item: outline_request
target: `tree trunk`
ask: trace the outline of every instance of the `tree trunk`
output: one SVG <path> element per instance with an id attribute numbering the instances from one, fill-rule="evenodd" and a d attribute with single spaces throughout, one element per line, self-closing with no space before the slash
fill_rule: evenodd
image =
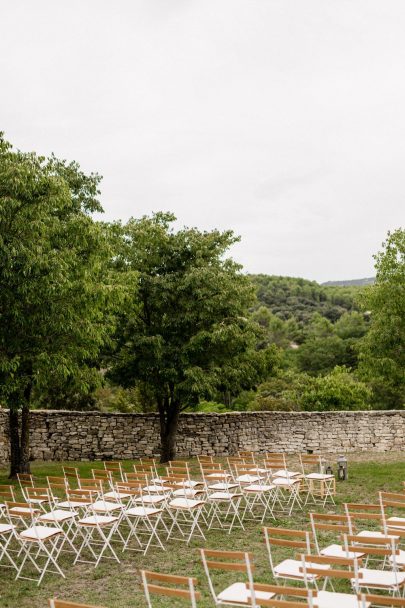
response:
<path id="1" fill-rule="evenodd" d="M 15 478 L 20 471 L 20 449 L 19 426 L 19 418 L 18 409 L 10 408 L 9 413 L 9 421 L 10 443 L 10 471 L 9 478 Z"/>
<path id="2" fill-rule="evenodd" d="M 180 410 L 180 404 L 175 403 L 171 403 L 167 409 L 159 405 L 160 423 L 161 451 L 160 463 L 165 463 L 175 458 L 176 454 L 176 440 Z"/>
<path id="3" fill-rule="evenodd" d="M 22 408 L 21 427 L 21 433 L 20 456 L 20 473 L 30 473 L 30 449 L 29 444 L 30 422 L 30 414 L 29 407 L 28 403 L 25 403 Z"/>

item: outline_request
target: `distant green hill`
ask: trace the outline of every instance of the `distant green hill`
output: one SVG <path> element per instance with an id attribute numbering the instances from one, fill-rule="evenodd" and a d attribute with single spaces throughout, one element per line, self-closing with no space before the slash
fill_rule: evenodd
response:
<path id="1" fill-rule="evenodd" d="M 284 320 L 295 318 L 302 326 L 306 325 L 311 319 L 314 313 L 318 313 L 334 322 L 347 312 L 359 309 L 355 298 L 362 287 L 350 282 L 349 286 L 321 285 L 314 281 L 298 278 L 259 274 L 260 275 L 250 275 L 251 280 L 257 286 L 258 306 L 265 306 L 270 309 L 272 313 Z"/>
<path id="2" fill-rule="evenodd" d="M 372 285 L 375 281 L 375 277 L 368 277 L 370 278 L 365 278 L 349 280 L 333 281 L 328 281 L 321 284 L 321 285 L 326 286 L 351 287 L 349 286 L 361 286 Z"/>

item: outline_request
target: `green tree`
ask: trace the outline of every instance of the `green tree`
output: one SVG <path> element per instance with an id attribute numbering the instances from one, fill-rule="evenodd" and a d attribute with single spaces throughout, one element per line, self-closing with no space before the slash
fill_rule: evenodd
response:
<path id="1" fill-rule="evenodd" d="M 357 381 L 355 377 L 344 367 L 338 366 L 327 375 L 317 377 L 303 376 L 297 380 L 296 384 L 292 390 L 284 393 L 284 397 L 290 397 L 291 401 L 298 403 L 300 409 L 308 411 L 325 411 L 329 410 L 333 411 L 340 410 L 344 411 L 353 410 L 369 409 L 372 392 L 370 388 L 362 382 Z"/>
<path id="2" fill-rule="evenodd" d="M 134 269 L 138 274 L 138 286 L 132 305 L 122 317 L 116 338 L 117 350 L 111 362 L 110 378 L 123 386 L 146 385 L 159 412 L 162 462 L 172 459 L 175 454 L 175 441 L 180 412 L 189 407 L 195 407 L 201 399 L 213 400 L 218 392 L 236 394 L 255 385 L 269 370 L 274 363 L 275 348 L 256 348 L 261 332 L 260 327 L 250 319 L 247 310 L 254 303 L 254 290 L 248 277 L 241 273 L 239 265 L 224 257 L 229 247 L 237 240 L 231 232 L 206 232 L 185 228 L 176 232 L 171 225 L 175 219 L 171 214 L 159 213 L 150 218 L 132 219 L 123 229 L 123 251 L 116 265 Z"/>
<path id="3" fill-rule="evenodd" d="M 404 405 L 405 387 L 405 229 L 399 229 L 389 234 L 380 252 L 375 256 L 376 282 L 362 293 L 361 301 L 363 308 L 371 313 L 371 326 L 369 331 L 362 341 L 360 357 L 360 370 L 364 377 L 371 383 L 379 401 L 378 406 L 386 408 L 390 407 L 402 409 Z"/>
<path id="4" fill-rule="evenodd" d="M 0 143 L 0 399 L 10 410 L 11 475 L 29 471 L 29 410 L 33 395 L 49 387 L 65 386 L 72 378 L 83 394 L 91 387 L 97 376 L 92 369 L 100 348 L 106 341 L 114 320 L 113 311 L 123 290 L 113 289 L 114 276 L 109 267 L 113 253 L 107 228 L 90 217 L 92 212 L 102 210 L 97 200 L 99 177 L 95 175 L 85 176 L 76 164 L 13 150 L 1 135 Z M 19 410 L 21 410 L 21 431 L 19 427 Z"/>

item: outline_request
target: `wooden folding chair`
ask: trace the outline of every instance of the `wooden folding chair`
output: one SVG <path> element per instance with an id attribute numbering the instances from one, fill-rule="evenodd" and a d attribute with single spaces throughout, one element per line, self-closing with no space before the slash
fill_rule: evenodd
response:
<path id="1" fill-rule="evenodd" d="M 275 594 L 255 590 L 253 579 L 253 572 L 254 568 L 251 554 L 247 552 L 237 551 L 227 551 L 200 549 L 201 558 L 212 597 L 216 606 L 250 606 L 257 608 L 262 605 L 262 600 L 269 599 Z M 242 573 L 247 581 L 238 581 L 232 583 L 220 591 L 215 590 L 217 586 L 214 580 L 213 571 L 225 571 Z"/>
<path id="2" fill-rule="evenodd" d="M 19 473 L 18 472 L 17 477 L 21 492 L 25 500 L 27 499 L 26 488 L 29 487 L 33 488 L 34 486 L 34 476 L 31 474 L 23 474 Z"/>
<path id="3" fill-rule="evenodd" d="M 276 502 L 283 511 L 287 511 L 290 517 L 295 505 L 302 509 L 302 502 L 300 496 L 302 475 L 298 472 L 288 470 L 284 455 L 277 454 L 271 457 L 267 454 L 264 462 L 264 466 L 268 471 L 267 476 L 268 482 L 277 487 L 276 498 Z"/>
<path id="4" fill-rule="evenodd" d="M 6 502 L 6 509 L 8 522 L 13 528 L 12 533 L 22 549 L 22 559 L 17 571 L 16 579 L 36 580 L 38 587 L 48 571 L 59 574 L 64 578 L 66 577 L 58 564 L 58 558 L 63 547 L 66 537 L 63 531 L 58 527 L 41 525 L 37 523 L 38 510 L 26 503 L 10 503 Z M 20 531 L 12 524 L 15 518 L 25 518 L 28 522 L 28 527 Z M 30 563 L 38 575 L 38 579 L 27 575 L 23 576 L 22 573 L 25 567 L 26 563 Z M 56 570 L 49 570 L 52 565 Z"/>
<path id="5" fill-rule="evenodd" d="M 167 535 L 169 531 L 163 519 L 164 511 L 166 504 L 164 497 L 160 497 L 163 502 L 157 505 L 156 501 L 151 502 L 150 499 L 158 497 L 155 495 L 145 495 L 146 501 L 143 500 L 143 495 L 142 482 L 135 482 L 128 482 L 119 487 L 132 494 L 130 504 L 122 511 L 122 524 L 126 525 L 128 529 L 128 533 L 124 542 L 123 551 L 127 550 L 140 551 L 145 556 L 150 546 L 154 546 L 166 550 L 160 537 L 160 529 L 161 527 Z M 130 546 L 130 542 L 133 537 L 137 543 L 135 547 Z M 155 545 L 152 541 L 156 541 Z"/>
<path id="6" fill-rule="evenodd" d="M 319 500 L 324 506 L 329 499 L 335 505 L 334 497 L 336 494 L 336 481 L 334 475 L 325 473 L 325 459 L 322 455 L 316 454 L 299 454 L 303 477 L 305 481 L 305 489 L 307 493 L 305 504 L 306 506 L 310 496 L 315 504 Z"/>
<path id="7" fill-rule="evenodd" d="M 151 595 L 166 596 L 172 598 L 179 598 L 189 601 L 191 608 L 197 608 L 197 601 L 201 599 L 201 593 L 195 589 L 197 583 L 197 579 L 190 577 L 164 574 L 145 570 L 141 570 L 141 574 L 143 586 L 148 608 L 152 608 Z M 156 583 L 166 583 L 164 586 Z"/>
<path id="8" fill-rule="evenodd" d="M 190 498 L 188 494 L 184 492 L 184 496 L 174 496 L 168 500 L 167 507 L 167 511 L 172 519 L 167 538 L 177 538 L 175 539 L 189 544 L 193 536 L 197 535 L 206 541 L 204 533 L 200 525 L 201 518 L 207 526 L 207 522 L 204 517 L 204 509 L 207 504 L 205 500 L 198 497 Z M 178 488 L 178 482 L 174 483 L 166 483 L 165 487 L 170 488 L 174 493 Z M 173 537 L 174 530 L 178 531 L 181 536 Z"/>
<path id="9" fill-rule="evenodd" d="M 399 553 L 398 543 L 400 539 L 390 536 L 373 536 L 348 535 L 344 534 L 344 547 L 347 552 L 354 552 L 358 551 L 367 556 L 372 556 L 377 557 L 383 562 L 379 569 L 372 569 L 363 567 L 358 569 L 359 577 L 357 581 L 353 580 L 353 585 L 358 591 L 364 587 L 367 591 L 370 589 L 377 589 L 385 591 L 394 595 L 398 595 L 405 590 L 405 572 L 400 572 L 396 563 L 396 558 Z M 387 570 L 381 569 L 388 560 L 391 564 L 392 570 Z"/>
<path id="10" fill-rule="evenodd" d="M 282 547 L 291 549 L 294 553 L 298 550 L 302 554 L 311 554 L 311 548 L 312 546 L 310 533 L 307 531 L 270 527 L 263 528 L 265 542 L 267 549 L 270 567 L 275 580 L 293 580 L 304 581 L 304 575 L 302 571 L 302 560 L 288 558 L 278 563 L 275 563 L 274 551 L 278 548 Z M 315 575 L 308 578 L 315 584 L 319 577 Z"/>
<path id="11" fill-rule="evenodd" d="M 357 585 L 362 576 L 359 570 L 358 560 L 354 559 L 339 557 L 332 557 L 313 555 L 302 555 L 302 566 L 301 570 L 304 575 L 304 582 L 308 590 L 314 582 L 314 577 L 324 578 L 324 582 L 323 589 L 318 592 L 316 604 L 321 608 L 332 606 L 337 606 L 340 608 L 358 608 L 358 599 L 356 594 L 350 593 L 336 593 L 334 589 L 332 581 L 338 580 L 345 580 L 351 583 L 356 590 L 358 590 Z M 326 587 L 329 582 L 333 591 L 326 591 Z"/>
<path id="12" fill-rule="evenodd" d="M 278 491 L 276 486 L 267 480 L 267 476 L 252 471 L 250 465 L 246 465 L 242 466 L 236 465 L 235 469 L 236 475 L 235 481 L 239 483 L 241 491 L 245 500 L 245 508 L 241 519 L 245 519 L 248 513 L 251 520 L 259 519 L 263 523 L 268 513 L 274 519 L 273 509 L 275 504 L 278 499 L 277 495 Z M 245 479 L 245 483 L 240 481 Z M 250 478 L 252 481 L 246 481 Z"/>
<path id="13" fill-rule="evenodd" d="M 323 556 L 348 558 L 359 558 L 364 555 L 358 552 L 354 554 L 347 554 L 342 545 L 337 543 L 329 544 L 325 547 L 321 548 L 319 542 L 319 538 L 322 533 L 326 534 L 329 540 L 331 534 L 335 533 L 340 540 L 342 533 L 350 534 L 352 531 L 347 513 L 343 515 L 327 513 L 325 514 L 314 513 L 310 513 L 310 517 L 311 527 L 316 548 L 318 554 Z"/>

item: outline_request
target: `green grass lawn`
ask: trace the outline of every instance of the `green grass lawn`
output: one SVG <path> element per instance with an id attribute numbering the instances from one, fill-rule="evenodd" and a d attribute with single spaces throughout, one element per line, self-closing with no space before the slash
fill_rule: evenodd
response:
<path id="1" fill-rule="evenodd" d="M 15 572 L 0 567 L 0 606 L 11 608 L 46 608 L 48 598 L 54 596 L 73 601 L 99 605 L 108 608 L 147 607 L 140 586 L 139 569 L 144 568 L 170 573 L 195 576 L 199 581 L 203 598 L 199 605 L 203 608 L 213 605 L 200 561 L 198 549 L 202 541 L 194 541 L 188 547 L 183 543 L 174 540 L 166 543 L 166 552 L 152 548 L 145 557 L 135 552 L 120 553 L 121 565 L 109 560 L 103 561 L 97 569 L 87 564 L 72 566 L 72 558 L 66 555 L 59 561 L 67 579 L 52 574 L 46 575 L 40 589 L 32 581 L 14 580 Z M 384 454 L 371 453 L 349 456 L 349 480 L 337 483 L 337 503 L 336 512 L 341 512 L 343 502 L 376 502 L 376 494 L 378 490 L 402 491 L 402 482 L 405 478 L 405 459 L 403 454 L 396 453 Z M 254 555 L 255 579 L 259 582 L 272 582 L 260 524 L 246 521 L 246 530 L 235 529 L 230 537 L 225 532 L 213 530 L 206 532 L 207 541 L 204 546 L 212 549 L 248 550 Z M 32 463 L 32 471 L 40 483 L 48 475 L 60 475 L 62 463 L 36 463 Z M 276 521 L 275 525 L 301 529 L 308 526 L 308 508 L 304 512 L 296 511 L 291 518 L 285 517 Z M 90 477 L 91 468 L 102 468 L 102 463 L 65 463 L 79 467 L 82 476 Z M 169 597 L 154 602 L 158 608 L 181 605 Z M 218 581 L 224 585 L 237 580 L 231 572 L 219 577 Z M 6 471 L 0 472 L 0 483 L 8 483 Z M 126 470 L 132 470 L 129 460 L 125 465 Z M 270 518 L 267 525 L 275 524 Z M 312 506 L 313 511 L 321 510 Z"/>

